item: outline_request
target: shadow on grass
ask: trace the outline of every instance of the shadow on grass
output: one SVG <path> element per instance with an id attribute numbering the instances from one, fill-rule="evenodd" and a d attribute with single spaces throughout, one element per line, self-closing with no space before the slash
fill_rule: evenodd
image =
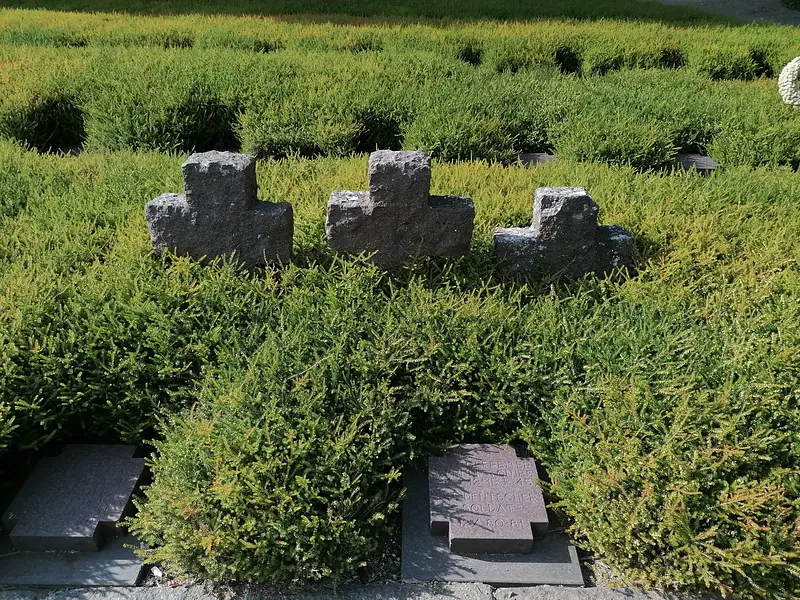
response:
<path id="1" fill-rule="evenodd" d="M 585 0 L 462 0 L 444 0 L 435 3 L 424 0 L 400 0 L 389 3 L 378 0 L 350 0 L 340 3 L 332 3 L 321 0 L 210 0 L 200 3 L 189 0 L 133 0 L 126 2 L 119 0 L 11 0 L 3 4 L 7 8 L 42 9 L 61 11 L 92 12 L 111 12 L 147 15 L 214 14 L 239 15 L 270 15 L 289 22 L 398 23 L 445 20 L 471 21 L 476 20 L 520 21 L 543 19 L 616 19 L 661 22 L 675 24 L 735 24 L 734 20 L 709 12 L 683 6 L 668 6 L 636 0 L 598 0 L 592 3 Z"/>

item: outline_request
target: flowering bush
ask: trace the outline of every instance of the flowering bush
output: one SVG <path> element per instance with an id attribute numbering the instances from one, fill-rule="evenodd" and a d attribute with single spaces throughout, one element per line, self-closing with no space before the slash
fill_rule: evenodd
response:
<path id="1" fill-rule="evenodd" d="M 784 102 L 789 105 L 800 106 L 800 56 L 791 61 L 785 66 L 780 75 L 778 81 L 778 88 Z"/>

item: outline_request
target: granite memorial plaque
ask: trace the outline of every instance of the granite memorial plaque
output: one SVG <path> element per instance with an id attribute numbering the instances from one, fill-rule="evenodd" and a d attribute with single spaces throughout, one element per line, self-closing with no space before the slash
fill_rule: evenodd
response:
<path id="1" fill-rule="evenodd" d="M 521 164 L 526 167 L 534 167 L 545 166 L 557 163 L 558 161 L 557 157 L 549 153 L 539 152 L 537 153 L 523 153 L 519 156 Z"/>
<path id="2" fill-rule="evenodd" d="M 680 168 L 687 171 L 694 170 L 700 175 L 707 176 L 720 168 L 720 164 L 709 157 L 704 155 L 687 153 L 688 154 L 678 154 L 676 158 L 675 164 Z"/>
<path id="3" fill-rule="evenodd" d="M 548 531 L 548 518 L 534 459 L 518 457 L 513 448 L 487 444 L 460 446 L 441 457 L 429 458 L 430 526 L 432 535 L 448 535 L 450 551 L 470 553 L 527 553 L 532 549 L 533 534 L 542 535 Z"/>
<path id="4" fill-rule="evenodd" d="M 41 459 L 1 517 L 5 532 L 0 541 L 0 583 L 42 585 L 135 585 L 144 562 L 127 546 L 138 542 L 116 525 L 129 513 L 132 506 L 131 499 L 145 468 L 144 459 L 135 457 L 136 447 L 121 445 L 67 445 L 59 456 L 48 456 Z"/>
<path id="5" fill-rule="evenodd" d="M 537 480 L 537 472 L 534 459 L 518 457 L 512 448 L 490 445 L 464 445 L 439 457 L 430 458 L 427 469 L 405 470 L 403 479 L 406 490 L 402 513 L 402 549 L 401 568 L 403 581 L 443 581 L 480 582 L 496 585 L 558 585 L 583 586 L 583 577 L 576 550 L 567 537 L 548 516 Z"/>

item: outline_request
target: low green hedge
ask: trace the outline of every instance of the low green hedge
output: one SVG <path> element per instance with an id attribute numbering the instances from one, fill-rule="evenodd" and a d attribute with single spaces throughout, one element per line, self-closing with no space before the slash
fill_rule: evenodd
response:
<path id="1" fill-rule="evenodd" d="M 0 179 L 6 192 L 0 200 L 0 449 L 17 451 L 75 438 L 140 441 L 155 436 L 154 475 L 131 527 L 153 547 L 151 558 L 204 577 L 278 582 L 351 577 L 372 560 L 396 519 L 401 470 L 450 444 L 465 441 L 526 441 L 551 477 L 550 491 L 577 541 L 638 583 L 736 594 L 752 598 L 790 598 L 800 593 L 797 520 L 800 515 L 798 365 L 800 286 L 797 197 L 800 180 L 791 170 L 730 168 L 709 178 L 649 174 L 568 160 L 535 170 L 480 163 L 434 164 L 434 192 L 471 195 L 477 206 L 476 236 L 470 256 L 453 264 L 431 263 L 389 274 L 331 254 L 324 244 L 324 207 L 330 190 L 366 188 L 366 158 L 266 161 L 257 170 L 262 198 L 293 202 L 296 218 L 294 264 L 246 274 L 224 264 L 203 267 L 181 258 L 153 259 L 143 217 L 143 203 L 167 190 L 180 190 L 180 155 L 101 153 L 68 158 L 40 155 L 1 144 Z M 602 207 L 602 221 L 631 228 L 637 239 L 637 272 L 567 284 L 506 279 L 492 269 L 491 228 L 529 223 L 533 189 L 539 185 L 586 185 Z"/>
<path id="2" fill-rule="evenodd" d="M 678 152 L 706 152 L 724 165 L 798 165 L 796 137 L 800 113 L 782 103 L 772 80 L 716 81 L 684 69 L 612 70 L 605 77 L 563 75 L 556 64 L 531 66 L 514 73 L 497 71 L 489 65 L 474 66 L 453 56 L 445 60 L 427 51 L 395 56 L 367 52 L 346 54 L 283 52 L 265 55 L 232 51 L 114 49 L 79 49 L 68 67 L 69 77 L 53 74 L 31 79 L 26 70 L 9 74 L 17 86 L 7 88 L 0 109 L 0 135 L 42 150 L 83 145 L 88 150 L 153 150 L 186 152 L 211 149 L 242 149 L 263 158 L 341 156 L 383 148 L 424 150 L 446 161 L 480 159 L 512 164 L 522 152 L 553 151 L 562 158 L 633 166 L 638 170 L 658 169 L 671 163 Z M 53 58 L 53 48 L 32 52 L 38 58 Z M 10 55 L 14 64 L 30 60 L 30 53 Z"/>

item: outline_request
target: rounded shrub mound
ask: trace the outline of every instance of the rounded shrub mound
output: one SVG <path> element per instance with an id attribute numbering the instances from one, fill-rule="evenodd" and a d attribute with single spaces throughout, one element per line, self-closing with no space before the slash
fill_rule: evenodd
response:
<path id="1" fill-rule="evenodd" d="M 275 348 L 263 348 L 263 361 L 256 356 L 253 366 L 263 366 L 265 370 L 248 381 L 219 388 L 208 405 L 197 409 L 169 426 L 165 440 L 156 444 L 159 455 L 153 464 L 154 484 L 146 491 L 147 501 L 139 503 L 139 514 L 131 529 L 156 547 L 151 557 L 212 579 L 282 582 L 348 577 L 365 564 L 376 550 L 386 523 L 386 515 L 396 509 L 398 469 L 391 461 L 392 439 L 398 425 L 382 396 L 391 393 L 387 381 L 374 386 L 364 381 L 340 390 L 365 405 L 362 411 L 336 415 L 326 403 L 325 379 L 311 372 L 293 377 L 274 361 Z"/>
<path id="2" fill-rule="evenodd" d="M 54 87 L 32 93 L 29 98 L 7 102 L 0 109 L 0 135 L 20 141 L 28 147 L 43 152 L 52 152 L 60 150 L 74 150 L 82 147 L 86 137 L 84 114 L 79 105 L 79 100 L 76 94 L 68 90 L 59 90 Z"/>

